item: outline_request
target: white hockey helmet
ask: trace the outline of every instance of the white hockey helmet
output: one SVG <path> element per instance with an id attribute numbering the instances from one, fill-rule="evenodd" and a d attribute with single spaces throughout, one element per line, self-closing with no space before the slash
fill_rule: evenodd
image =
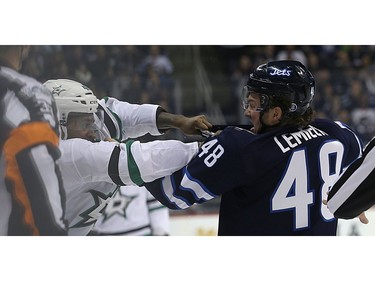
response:
<path id="1" fill-rule="evenodd" d="M 66 79 L 52 79 L 54 80 L 49 80 L 44 83 L 44 86 L 48 88 L 52 93 L 56 102 L 59 114 L 59 121 L 65 136 L 63 137 L 66 138 L 67 137 L 67 133 L 66 129 L 69 113 L 96 113 L 98 108 L 98 102 L 97 98 L 93 93 L 91 89 L 84 85 L 78 82 L 72 80 Z"/>
<path id="2" fill-rule="evenodd" d="M 65 126 L 69 113 L 73 112 L 76 113 L 94 113 L 97 111 L 98 105 L 97 97 L 93 93 L 88 87 L 78 82 L 72 80 L 66 79 L 57 79 L 53 80 L 47 80 L 44 84 L 52 93 L 55 99 L 57 107 L 58 107 L 60 123 L 61 125 Z"/>

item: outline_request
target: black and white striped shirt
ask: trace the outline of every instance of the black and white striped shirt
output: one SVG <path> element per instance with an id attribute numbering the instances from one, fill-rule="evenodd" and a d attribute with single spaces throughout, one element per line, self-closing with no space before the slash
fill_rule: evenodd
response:
<path id="1" fill-rule="evenodd" d="M 328 208 L 337 218 L 350 219 L 356 217 L 371 207 L 375 204 L 375 138 L 373 138 L 366 146 L 361 157 L 354 162 L 340 177 L 329 192 L 328 199 Z"/>
<path id="2" fill-rule="evenodd" d="M 60 172 L 56 162 L 60 155 L 58 146 L 59 140 L 59 127 L 56 106 L 50 92 L 34 79 L 19 73 L 7 67 L 0 67 L 0 146 L 1 150 L 0 167 L 0 235 L 61 235 L 66 234 L 66 224 L 63 218 L 64 214 L 63 204 L 64 196 Z"/>

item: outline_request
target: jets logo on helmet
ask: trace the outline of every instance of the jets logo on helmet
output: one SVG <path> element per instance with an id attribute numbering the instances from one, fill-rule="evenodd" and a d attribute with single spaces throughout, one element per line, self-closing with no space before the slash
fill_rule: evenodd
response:
<path id="1" fill-rule="evenodd" d="M 276 68 L 272 71 L 274 72 L 270 72 L 270 75 L 273 76 L 277 75 L 280 76 L 290 76 L 291 74 L 291 70 L 284 69 L 280 70 Z"/>

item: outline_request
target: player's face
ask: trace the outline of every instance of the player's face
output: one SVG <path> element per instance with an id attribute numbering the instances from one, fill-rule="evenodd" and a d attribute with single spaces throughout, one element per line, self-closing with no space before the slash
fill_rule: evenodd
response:
<path id="1" fill-rule="evenodd" d="M 95 122 L 94 115 L 91 113 L 71 113 L 68 118 L 67 129 L 68 139 L 75 138 L 80 138 L 92 141 L 96 140 L 97 133 L 96 132 L 94 122 Z"/>
<path id="2" fill-rule="evenodd" d="M 269 126 L 273 126 L 278 124 L 282 113 L 280 108 L 278 107 L 273 108 L 269 108 L 261 113 L 262 109 L 260 99 L 260 95 L 254 92 L 250 92 L 247 98 L 244 102 L 244 108 L 245 110 L 244 115 L 250 119 L 253 125 L 252 131 L 255 133 L 260 133 L 263 126 L 265 125 Z"/>
<path id="3" fill-rule="evenodd" d="M 260 97 L 258 93 L 252 92 L 247 97 L 244 101 L 243 108 L 244 106 L 244 115 L 250 119 L 253 125 L 252 132 L 256 133 L 260 132 L 262 125 L 260 120 L 261 116 L 259 108 L 260 108 Z"/>

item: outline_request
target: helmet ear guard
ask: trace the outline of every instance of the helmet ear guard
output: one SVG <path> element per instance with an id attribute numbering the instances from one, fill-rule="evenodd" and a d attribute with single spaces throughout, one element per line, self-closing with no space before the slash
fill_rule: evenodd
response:
<path id="1" fill-rule="evenodd" d="M 258 93 L 256 93 L 260 95 L 260 106 L 256 108 L 251 108 L 251 110 L 259 112 L 263 112 L 264 111 L 268 108 L 269 102 L 269 96 L 264 94 Z M 242 91 L 242 105 L 244 110 L 246 110 L 250 105 L 248 101 L 248 98 L 251 93 L 251 92 L 255 92 L 247 85 L 245 85 Z"/>

